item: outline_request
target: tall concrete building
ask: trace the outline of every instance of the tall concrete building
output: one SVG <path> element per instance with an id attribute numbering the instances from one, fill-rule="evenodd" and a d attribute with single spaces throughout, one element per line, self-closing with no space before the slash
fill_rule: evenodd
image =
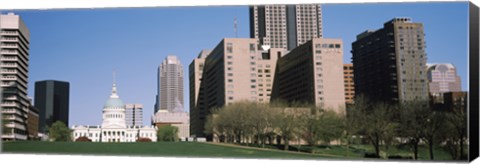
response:
<path id="1" fill-rule="evenodd" d="M 273 99 L 278 99 L 290 102 L 294 101 L 307 103 L 322 107 L 328 110 L 333 110 L 341 114 L 345 108 L 344 82 L 343 71 L 343 47 L 341 39 L 315 38 L 292 50 L 286 55 L 279 59 L 277 68 L 277 77 L 274 95 Z"/>
<path id="2" fill-rule="evenodd" d="M 343 71 L 344 69 L 344 78 L 345 96 L 345 101 L 348 107 L 349 104 L 350 105 L 354 104 L 355 89 L 354 84 L 354 77 L 353 68 L 353 64 L 344 64 Z"/>
<path id="3" fill-rule="evenodd" d="M 427 74 L 429 85 L 429 89 L 430 93 L 435 94 L 435 93 L 456 92 L 460 92 L 461 90 L 461 80 L 459 76 L 457 75 L 455 66 L 453 64 L 445 63 L 440 63 L 438 64 L 427 64 Z"/>
<path id="4" fill-rule="evenodd" d="M 205 137 L 203 131 L 207 116 L 210 114 L 210 110 L 216 107 L 221 107 L 239 101 L 270 102 L 270 98 L 273 84 L 274 74 L 277 59 L 285 54 L 285 50 L 280 48 L 272 48 L 267 51 L 258 48 L 257 39 L 243 38 L 225 38 L 207 55 L 201 55 L 199 59 L 195 59 L 190 66 L 190 81 L 200 79 L 199 82 L 194 84 L 200 88 L 191 89 L 189 94 L 195 94 L 192 102 L 196 99 L 195 107 L 191 108 L 191 126 L 192 124 L 191 134 L 200 137 Z M 199 77 L 200 72 L 204 72 Z M 204 63 L 202 67 L 200 63 Z"/>
<path id="5" fill-rule="evenodd" d="M 68 126 L 69 124 L 69 83 L 67 82 L 52 80 L 46 80 L 44 81 L 39 81 L 35 82 L 35 90 L 34 105 L 39 111 L 39 131 L 43 133 L 48 131 L 45 127 L 51 127 L 52 124 L 57 121 L 61 121 Z"/>
<path id="6" fill-rule="evenodd" d="M 204 102 L 203 99 L 205 98 L 204 93 L 205 92 L 200 86 L 202 78 L 203 71 L 205 63 L 205 59 L 211 52 L 211 50 L 203 50 L 199 53 L 198 57 L 193 60 L 189 66 L 189 82 L 190 108 L 190 130 L 189 130 L 191 134 L 202 134 L 203 132 L 202 130 L 203 128 L 199 126 L 203 122 L 205 122 L 205 114 L 206 110 L 202 107 Z"/>
<path id="7" fill-rule="evenodd" d="M 320 38 L 323 36 L 322 27 L 322 9 L 320 5 L 316 4 L 301 4 L 297 5 L 275 5 L 251 6 L 249 11 L 250 19 L 250 38 L 258 38 L 258 44 L 263 45 L 268 45 L 273 48 L 284 48 L 290 50 L 314 38 Z"/>
<path id="8" fill-rule="evenodd" d="M 422 23 L 413 23 L 410 18 L 395 18 L 383 24 L 384 27 L 375 31 L 369 30 L 358 35 L 356 41 L 352 43 L 352 60 L 354 67 L 355 94 L 360 95 L 364 95 L 373 101 L 399 102 L 418 99 L 428 99 L 428 82 L 426 68 L 426 59 L 424 32 Z"/>
<path id="9" fill-rule="evenodd" d="M 28 135 L 27 130 L 27 119 L 29 111 L 29 102 L 27 94 L 29 63 L 29 45 L 30 33 L 28 28 L 19 16 L 9 12 L 7 15 L 0 15 L 0 66 L 2 77 L 0 78 L 1 84 L 0 84 L 2 92 L 1 99 L 1 111 L 3 115 L 2 122 L 6 126 L 1 135 L 2 140 L 26 140 Z"/>
<path id="10" fill-rule="evenodd" d="M 165 58 L 165 60 L 160 65 L 158 69 L 158 88 L 157 99 L 155 107 L 155 114 L 159 110 L 169 110 L 167 111 L 182 110 L 183 112 L 183 106 L 184 102 L 183 97 L 183 67 L 181 64 L 179 59 L 176 56 L 170 55 Z"/>
<path id="11" fill-rule="evenodd" d="M 142 126 L 143 124 L 143 105 L 141 104 L 125 104 L 125 119 L 127 126 Z"/>

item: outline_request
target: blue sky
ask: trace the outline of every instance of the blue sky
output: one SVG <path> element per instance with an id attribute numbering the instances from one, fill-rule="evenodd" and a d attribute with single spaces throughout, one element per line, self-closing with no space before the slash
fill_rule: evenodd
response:
<path id="1" fill-rule="evenodd" d="M 102 107 L 110 94 L 112 82 L 112 71 L 116 71 L 116 79 L 120 98 L 126 103 L 140 103 L 144 105 L 144 124 L 149 124 L 157 92 L 157 67 L 167 55 L 178 55 L 184 67 L 184 96 L 186 111 L 189 107 L 188 78 L 188 66 L 202 49 L 212 49 L 225 37 L 234 37 L 233 20 L 237 17 L 238 37 L 249 38 L 248 6 L 220 6 L 216 7 L 184 7 L 97 9 L 35 10 L 13 11 L 20 15 L 31 31 L 30 48 L 29 96 L 34 97 L 34 82 L 49 79 L 66 81 L 70 82 L 70 124 L 95 125 L 101 124 Z M 468 7 L 466 2 L 454 3 L 384 3 L 362 4 L 327 4 L 323 6 L 323 20 L 324 38 L 342 38 L 344 43 L 344 63 L 351 63 L 351 44 L 355 39 L 356 35 L 368 29 L 380 29 L 383 23 L 395 17 L 411 17 L 414 22 L 422 22 L 425 27 L 428 63 L 453 62 L 462 80 L 462 89 L 467 91 L 467 54 L 467 29 Z"/>

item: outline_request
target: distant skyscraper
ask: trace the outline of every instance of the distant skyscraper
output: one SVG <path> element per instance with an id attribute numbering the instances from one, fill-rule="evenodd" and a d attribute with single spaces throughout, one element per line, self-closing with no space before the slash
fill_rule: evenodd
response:
<path id="1" fill-rule="evenodd" d="M 7 15 L 0 15 L 0 56 L 1 54 L 0 62 L 1 62 L 0 66 L 2 77 L 0 78 L 1 84 L 0 84 L 2 92 L 1 111 L 4 117 L 2 123 L 6 125 L 6 127 L 1 135 L 1 140 L 26 140 L 28 135 L 27 128 L 27 116 L 29 112 L 29 101 L 27 95 L 29 64 L 29 45 L 30 33 L 28 28 L 18 15 L 9 12 Z"/>
<path id="2" fill-rule="evenodd" d="M 141 104 L 126 104 L 125 107 L 125 118 L 127 126 L 139 126 L 143 125 L 143 105 Z"/>
<path id="3" fill-rule="evenodd" d="M 46 126 L 51 127 L 52 124 L 57 121 L 61 121 L 68 126 L 69 122 L 69 83 L 60 81 L 50 80 L 46 80 L 44 81 L 37 81 L 35 84 L 35 90 L 34 105 L 39 111 L 39 131 L 44 133 L 47 132 Z"/>
<path id="4" fill-rule="evenodd" d="M 427 73 L 429 84 L 430 93 L 435 93 L 456 92 L 460 92 L 461 90 L 461 80 L 459 76 L 457 75 L 455 67 L 451 64 L 447 63 L 443 63 L 441 64 L 427 64 Z"/>
<path id="5" fill-rule="evenodd" d="M 398 102 L 419 99 L 428 99 L 428 82 L 426 68 L 426 59 L 423 23 L 414 23 L 408 18 L 395 18 L 383 24 L 384 28 L 374 31 L 367 31 L 358 35 L 356 41 L 352 43 L 352 61 L 354 69 L 355 94 L 359 95 L 361 94 L 366 96 L 370 99 L 377 101 Z"/>
<path id="6" fill-rule="evenodd" d="M 273 48 L 284 48 L 290 50 L 314 38 L 320 38 L 323 36 L 322 27 L 322 10 L 320 4 L 301 4 L 297 5 L 275 5 L 253 6 L 250 7 L 250 34 L 251 38 L 257 38 L 260 45 L 269 45 Z"/>
<path id="7" fill-rule="evenodd" d="M 344 77 L 345 95 L 345 103 L 349 105 L 354 103 L 354 98 L 355 92 L 354 81 L 353 64 L 344 64 Z"/>
<path id="8" fill-rule="evenodd" d="M 278 99 L 290 102 L 296 101 L 309 103 L 330 110 L 342 113 L 345 108 L 345 103 L 343 67 L 343 50 L 342 39 L 315 38 L 302 45 L 297 47 L 278 60 L 276 80 L 275 92 L 272 96 L 272 99 Z"/>
<path id="9" fill-rule="evenodd" d="M 181 64 L 179 59 L 176 56 L 170 55 L 165 58 L 165 60 L 160 65 L 158 69 L 158 86 L 157 101 L 155 107 L 155 114 L 159 110 L 167 110 L 171 112 L 177 110 L 177 111 L 182 110 L 183 112 L 183 106 L 184 102 L 183 97 L 183 67 Z"/>

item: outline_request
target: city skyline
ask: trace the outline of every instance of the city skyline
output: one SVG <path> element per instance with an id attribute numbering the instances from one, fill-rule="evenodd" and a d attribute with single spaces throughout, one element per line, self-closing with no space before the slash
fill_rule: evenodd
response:
<path id="1" fill-rule="evenodd" d="M 47 79 L 56 79 L 71 82 L 71 124 L 97 125 L 102 118 L 91 117 L 100 113 L 104 98 L 108 93 L 108 89 L 111 79 L 101 77 L 107 75 L 114 69 L 119 71 L 119 86 L 126 88 L 121 91 L 125 101 L 145 104 L 145 113 L 152 113 L 155 95 L 156 69 L 161 60 L 169 54 L 177 54 L 184 65 L 193 60 L 201 49 L 214 47 L 220 39 L 234 36 L 233 23 L 233 18 L 237 17 L 239 38 L 248 38 L 248 6 L 236 7 L 198 7 L 131 9 L 112 9 L 45 11 L 31 11 L 15 12 L 22 17 L 31 31 L 46 30 L 53 24 L 59 26 L 67 26 L 69 30 L 45 32 L 50 34 L 52 40 L 38 41 L 38 36 L 32 36 L 31 47 L 31 78 L 28 91 L 32 97 L 31 81 L 35 81 Z M 450 30 L 466 28 L 466 12 L 461 12 L 467 3 L 412 3 L 403 4 L 351 4 L 339 5 L 329 4 L 323 6 L 324 37 L 333 38 L 341 38 L 345 44 L 343 63 L 351 63 L 351 58 L 350 48 L 352 40 L 342 36 L 344 34 L 354 38 L 358 33 L 370 29 L 378 29 L 382 23 L 394 17 L 404 16 L 410 17 L 416 22 L 424 22 L 426 35 L 428 62 L 452 62 L 456 66 L 461 68 L 457 69 L 462 79 L 462 90 L 466 90 L 467 72 L 466 56 L 467 46 L 466 33 L 454 38 L 449 32 Z M 182 14 L 185 10 L 211 22 L 203 24 L 204 19 L 192 19 L 194 26 L 180 21 L 168 22 L 173 24 L 163 26 L 162 30 L 158 30 L 162 25 L 152 27 L 142 26 L 142 29 L 121 35 L 116 32 L 129 32 L 132 28 L 124 27 L 118 27 L 126 20 L 132 20 L 131 24 L 140 25 L 148 20 L 137 21 L 138 16 L 150 15 L 149 21 L 155 20 L 154 13 L 170 14 L 182 18 L 189 18 L 188 14 Z M 371 17 L 372 11 L 366 14 L 369 19 L 348 19 L 347 21 L 340 19 L 349 15 L 359 16 L 351 13 L 361 12 L 375 7 L 376 12 L 392 11 L 380 16 Z M 184 38 L 167 37 L 160 35 L 170 32 L 174 33 L 175 29 L 185 33 L 177 24 L 199 28 L 192 33 L 183 34 Z M 457 21 L 464 20 L 465 24 L 461 25 L 449 25 L 445 28 L 440 28 L 432 30 L 435 23 L 443 23 L 444 15 L 452 17 Z M 421 7 L 426 5 L 432 7 L 413 14 L 400 14 L 398 9 L 393 10 L 394 6 L 413 7 Z M 96 25 L 97 28 L 86 28 L 85 31 L 79 30 L 72 34 L 71 28 L 67 22 L 58 20 L 68 20 L 75 24 Z M 58 41 L 62 42 L 68 37 L 71 44 L 64 44 L 63 51 L 57 48 Z M 431 23 L 432 13 L 439 12 L 447 9 L 446 14 L 440 15 Z M 51 22 L 34 14 L 37 12 L 44 13 L 44 16 L 55 18 Z M 347 28 L 338 25 L 347 22 L 360 25 Z M 93 50 L 74 52 L 89 45 Z M 89 17 L 99 15 L 95 22 L 89 22 Z M 188 89 L 184 89 L 184 99 L 189 100 L 188 95 Z M 334 13 L 345 12 L 345 8 L 351 11 L 347 15 Z M 453 40 L 442 41 L 436 37 L 445 37 Z M 113 59 L 114 65 L 110 65 L 105 59 Z M 214 29 L 202 26 L 206 24 L 213 24 Z M 184 75 L 184 86 L 189 86 L 188 81 Z M 459 54 L 465 54 L 465 58 L 456 59 Z M 116 39 L 106 39 L 111 35 L 116 35 Z M 148 124 L 145 118 L 150 117 L 144 115 L 144 124 Z M 146 52 L 141 51 L 136 47 L 142 47 Z M 146 60 L 137 60 L 139 55 Z M 162 34 L 153 33 L 148 36 L 152 30 Z M 188 70 L 184 68 L 184 74 L 188 75 Z M 98 22 L 110 17 L 109 21 Z M 361 9 L 350 10 L 352 6 Z M 435 56 L 443 51 L 443 56 Z M 38 25 L 44 21 L 48 21 L 43 25 Z M 77 37 L 83 37 L 83 39 L 71 39 Z M 188 101 L 183 106 L 189 107 Z M 94 40 L 99 46 L 92 44 Z M 143 34 L 138 31 L 148 31 Z M 359 24 L 359 20 L 366 21 Z M 222 11 L 226 14 L 217 14 Z M 168 20 L 176 20 L 169 17 Z M 449 47 L 444 45 L 454 45 Z M 75 45 L 80 47 L 71 47 Z"/>

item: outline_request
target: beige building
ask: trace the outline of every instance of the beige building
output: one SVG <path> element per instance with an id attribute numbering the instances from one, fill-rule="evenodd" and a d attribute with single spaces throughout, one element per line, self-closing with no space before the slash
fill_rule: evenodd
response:
<path id="1" fill-rule="evenodd" d="M 185 112 L 170 112 L 166 110 L 160 110 L 153 116 L 152 117 L 152 121 L 155 126 L 159 129 L 163 126 L 170 125 L 178 128 L 178 137 L 183 141 L 185 141 L 189 136 L 190 138 L 190 122 L 189 117 L 190 119 L 189 113 Z"/>
<path id="2" fill-rule="evenodd" d="M 295 101 L 308 103 L 341 113 L 345 108 L 344 81 L 343 72 L 343 60 L 342 39 L 336 39 L 316 38 L 296 48 L 283 57 L 279 59 L 278 64 L 277 79 L 275 88 L 274 99 L 278 99 L 285 100 L 290 102 Z"/>
<path id="3" fill-rule="evenodd" d="M 250 6 L 250 26 L 251 38 L 257 38 L 260 45 L 268 45 L 274 48 L 282 48 L 290 50 L 314 38 L 321 38 L 323 34 L 322 31 L 322 7 L 318 4 L 300 4 L 296 5 L 270 5 Z"/>
<path id="4" fill-rule="evenodd" d="M 4 118 L 2 122 L 6 127 L 1 135 L 1 140 L 26 140 L 28 136 L 27 121 L 30 103 L 27 96 L 29 61 L 29 47 L 30 33 L 28 28 L 18 15 L 9 12 L 7 15 L 0 15 L 0 62 L 1 62 L 0 66 L 2 77 L 0 78 L 1 84 L 0 84 L 2 92 L 1 99 L 1 111 Z"/>
<path id="5" fill-rule="evenodd" d="M 343 71 L 344 69 L 344 78 L 345 96 L 345 101 L 347 105 L 355 104 L 354 103 L 355 90 L 354 83 L 354 75 L 353 64 L 349 63 L 351 64 L 344 64 Z"/>
<path id="6" fill-rule="evenodd" d="M 204 94 L 204 90 L 200 91 L 200 86 L 205 62 L 205 58 L 211 53 L 211 50 L 202 50 L 199 54 L 197 58 L 194 59 L 189 66 L 189 82 L 190 88 L 189 92 L 190 96 L 190 134 L 203 134 L 203 124 L 205 120 L 205 114 L 206 110 L 202 107 L 204 102 L 203 99 L 205 98 Z"/>
<path id="7" fill-rule="evenodd" d="M 196 106 L 191 108 L 192 130 L 191 128 L 192 135 L 199 137 L 204 137 L 203 130 L 206 121 L 206 117 L 210 114 L 210 110 L 214 108 L 230 104 L 237 101 L 245 100 L 257 102 L 270 102 L 270 98 L 274 79 L 276 60 L 285 53 L 285 49 L 273 48 L 263 51 L 269 47 L 260 48 L 256 42 L 256 39 L 246 38 L 225 38 L 207 55 L 200 55 L 199 59 L 195 59 L 190 66 L 190 81 L 199 79 L 200 83 L 191 83 L 190 94 L 195 94 L 192 101 Z M 200 58 L 206 56 L 204 60 Z"/>

